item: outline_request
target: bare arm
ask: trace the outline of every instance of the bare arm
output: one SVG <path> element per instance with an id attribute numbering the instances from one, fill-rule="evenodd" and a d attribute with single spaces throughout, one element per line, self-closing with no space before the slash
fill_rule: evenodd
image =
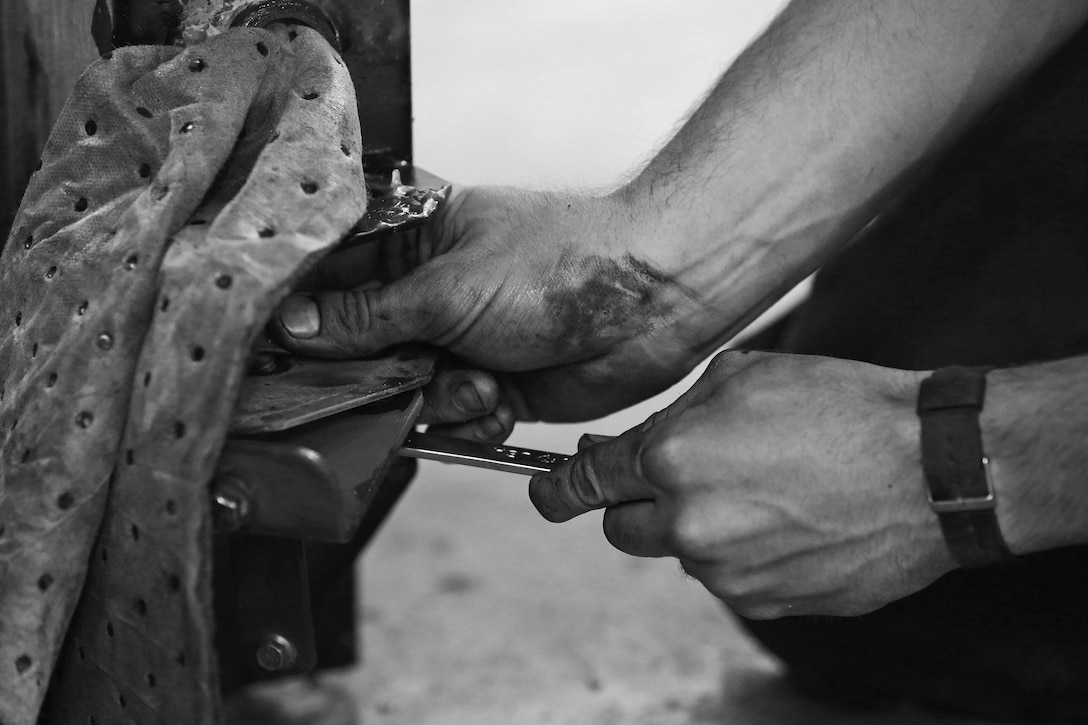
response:
<path id="1" fill-rule="evenodd" d="M 991 471 L 999 504 L 998 517 L 1004 535 L 1014 553 L 1024 554 L 1067 545 L 1088 543 L 1088 357 L 1078 357 L 1055 362 L 991 372 L 988 376 L 986 403 L 981 418 L 984 449 L 991 461 Z"/>
<path id="2" fill-rule="evenodd" d="M 382 285 L 310 293 L 289 299 L 275 323 L 280 341 L 294 350 L 318 356 L 365 356 L 399 342 L 422 341 L 445 347 L 475 366 L 504 373 L 501 387 L 519 419 L 569 420 L 593 418 L 632 404 L 675 383 L 743 325 L 839 249 L 927 162 L 1013 83 L 1043 61 L 1088 18 L 1088 3 L 1069 0 L 1027 5 L 1016 0 L 825 0 L 794 3 L 732 66 L 673 140 L 629 184 L 604 198 L 480 188 L 460 190 L 432 224 L 375 252 L 378 262 L 359 266 L 361 283 L 381 270 Z"/>
<path id="3" fill-rule="evenodd" d="M 620 194 L 632 217 L 654 232 L 648 257 L 701 296 L 706 314 L 687 320 L 685 335 L 690 346 L 709 352 L 845 244 L 922 167 L 1014 83 L 1037 66 L 1088 18 L 1088 4 L 1081 2 L 1022 3 L 1015 0 L 903 0 L 832 0 L 792 3 L 728 71 L 676 136 Z"/>

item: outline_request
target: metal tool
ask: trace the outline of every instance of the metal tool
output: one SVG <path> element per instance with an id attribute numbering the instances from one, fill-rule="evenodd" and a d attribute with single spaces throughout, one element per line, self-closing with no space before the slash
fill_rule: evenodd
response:
<path id="1" fill-rule="evenodd" d="M 570 459 L 568 455 L 504 445 L 477 442 L 429 433 L 412 432 L 398 451 L 399 455 L 448 463 L 453 463 L 500 471 L 530 475 L 549 471 Z"/>

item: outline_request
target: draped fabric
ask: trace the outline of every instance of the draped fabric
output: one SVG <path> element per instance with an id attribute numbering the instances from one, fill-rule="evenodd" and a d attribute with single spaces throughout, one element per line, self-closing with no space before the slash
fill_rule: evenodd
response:
<path id="1" fill-rule="evenodd" d="M 366 203 L 357 108 L 351 81 L 336 52 L 311 29 L 286 27 L 271 31 L 238 28 L 186 48 L 149 46 L 120 49 L 93 64 L 81 78 L 52 133 L 14 222 L 0 262 L 0 720 L 5 725 L 47 723 L 216 723 L 219 704 L 211 606 L 211 541 L 208 487 L 227 430 L 249 347 L 291 284 L 364 214 Z"/>

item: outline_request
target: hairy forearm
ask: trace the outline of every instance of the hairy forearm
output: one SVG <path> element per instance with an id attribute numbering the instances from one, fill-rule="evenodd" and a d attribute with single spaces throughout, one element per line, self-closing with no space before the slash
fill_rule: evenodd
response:
<path id="1" fill-rule="evenodd" d="M 1088 543 L 1088 357 L 1077 358 L 1018 368 L 996 370 L 989 373 L 985 405 L 981 417 L 984 452 L 988 455 L 998 506 L 998 518 L 1004 535 L 1014 553 L 1023 554 L 1067 545 Z"/>
<path id="2" fill-rule="evenodd" d="M 1088 18 L 1088 2 L 1023 3 L 1019 0 L 827 0 L 794 2 L 732 66 L 681 130 L 634 180 L 617 194 L 656 242 L 650 258 L 701 296 L 706 314 L 689 322 L 688 338 L 709 348 L 734 332 L 842 246 L 923 166 L 1010 86 L 1043 60 Z"/>

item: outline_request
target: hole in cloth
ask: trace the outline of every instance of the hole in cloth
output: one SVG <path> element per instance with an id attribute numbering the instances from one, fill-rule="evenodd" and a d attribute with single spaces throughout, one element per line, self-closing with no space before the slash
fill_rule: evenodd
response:
<path id="1" fill-rule="evenodd" d="M 138 171 L 138 175 L 142 178 L 149 178 L 151 174 L 151 168 L 149 164 L 144 163 L 139 166 Z"/>
<path id="2" fill-rule="evenodd" d="M 190 121 L 185 123 L 178 129 L 181 134 L 186 134 L 193 130 L 195 124 Z"/>
<path id="3" fill-rule="evenodd" d="M 150 688 L 155 688 L 157 683 L 156 676 L 152 673 L 148 673 L 146 677 L 147 683 Z"/>
<path id="4" fill-rule="evenodd" d="M 345 144 L 341 144 L 340 148 L 344 156 L 350 157 L 351 155 L 351 151 L 349 147 Z"/>
<path id="5" fill-rule="evenodd" d="M 151 111 L 145 107 L 141 106 L 137 106 L 135 110 L 141 116 L 147 118 L 152 118 L 153 115 Z"/>
<path id="6" fill-rule="evenodd" d="M 320 94 L 317 91 L 311 90 L 300 94 L 300 97 L 304 100 L 313 100 L 318 98 Z"/>
<path id="7" fill-rule="evenodd" d="M 75 421 L 78 427 L 86 429 L 93 423 L 94 417 L 92 413 L 88 411 L 82 411 L 76 415 Z"/>
<path id="8" fill-rule="evenodd" d="M 170 575 L 168 579 L 168 586 L 171 592 L 176 592 L 180 591 L 181 583 L 180 578 L 176 575 Z"/>
<path id="9" fill-rule="evenodd" d="M 137 612 L 141 616 L 146 616 L 148 608 L 146 601 L 142 598 L 137 598 L 134 603 L 134 606 Z"/>
<path id="10" fill-rule="evenodd" d="M 207 67 L 207 65 L 203 59 L 199 58 L 194 58 L 189 61 L 188 65 L 188 69 L 192 72 L 200 72 L 204 71 Z"/>
<path id="11" fill-rule="evenodd" d="M 58 374 L 54 372 L 50 374 L 46 382 L 46 387 L 51 388 L 55 385 L 58 379 Z"/>
<path id="12" fill-rule="evenodd" d="M 28 448 L 29 449 L 25 449 L 21 457 L 21 463 L 27 463 L 30 459 L 34 451 Z"/>
<path id="13" fill-rule="evenodd" d="M 128 257 L 125 261 L 124 266 L 126 270 L 133 270 L 136 266 L 138 262 L 138 255 L 133 254 Z"/>
<path id="14" fill-rule="evenodd" d="M 202 361 L 205 355 L 205 351 L 203 347 L 199 346 L 194 346 L 191 351 L 191 359 L 196 362 Z"/>
<path id="15" fill-rule="evenodd" d="M 175 421 L 173 428 L 173 434 L 175 438 L 179 439 L 184 437 L 186 432 L 186 428 L 184 422 L 180 421 Z"/>
<path id="16" fill-rule="evenodd" d="M 177 506 L 176 502 L 172 499 L 168 499 L 165 504 L 164 507 L 165 512 L 169 515 L 175 515 L 177 510 Z"/>
<path id="17" fill-rule="evenodd" d="M 145 373 L 143 380 L 143 386 L 148 387 L 151 381 L 152 374 L 150 371 Z"/>
<path id="18" fill-rule="evenodd" d="M 261 229 L 258 233 L 260 238 L 268 238 L 274 236 L 276 232 L 274 229 L 267 227 Z"/>
<path id="19" fill-rule="evenodd" d="M 85 124 L 85 130 L 88 136 L 94 136 L 97 132 L 97 123 L 92 119 L 88 119 Z"/>
<path id="20" fill-rule="evenodd" d="M 189 222 L 190 225 L 197 226 L 203 225 L 207 224 L 207 220 L 203 219 L 194 219 Z"/>
<path id="21" fill-rule="evenodd" d="M 74 504 L 74 497 L 72 493 L 67 491 L 60 494 L 57 498 L 56 505 L 62 510 L 68 510 Z"/>
<path id="22" fill-rule="evenodd" d="M 18 674 L 22 674 L 32 666 L 32 659 L 26 655 L 21 655 L 16 659 L 15 664 Z"/>
<path id="23" fill-rule="evenodd" d="M 164 296 L 160 304 L 160 311 L 165 312 L 168 308 L 170 304 L 169 298 Z"/>
<path id="24" fill-rule="evenodd" d="M 88 308 L 89 304 L 88 300 L 83 300 L 77 309 L 77 315 L 82 316 L 85 314 Z"/>
<path id="25" fill-rule="evenodd" d="M 112 622 L 107 622 L 106 629 L 107 633 L 110 638 L 113 638 L 115 633 L 114 628 Z"/>
<path id="26" fill-rule="evenodd" d="M 157 186 L 153 188 L 152 193 L 153 198 L 157 201 L 161 201 L 169 192 L 169 185 L 163 185 L 161 186 Z"/>
<path id="27" fill-rule="evenodd" d="M 139 541 L 140 535 L 140 530 L 136 524 L 132 524 L 130 527 L 130 533 L 134 541 Z"/>
<path id="28" fill-rule="evenodd" d="M 218 288 L 223 289 L 227 289 L 231 287 L 233 282 L 232 277 L 226 274 L 218 276 L 215 283 Z"/>
<path id="29" fill-rule="evenodd" d="M 30 358 L 35 358 L 37 354 L 39 348 L 39 344 L 35 342 L 32 346 Z"/>
<path id="30" fill-rule="evenodd" d="M 179 665 L 184 667 L 186 664 L 186 656 L 185 651 L 181 650 L 177 652 L 175 658 L 175 662 Z"/>
<path id="31" fill-rule="evenodd" d="M 17 327 L 21 326 L 22 319 L 22 315 L 21 311 L 17 311 L 14 319 L 15 323 L 16 328 Z"/>
<path id="32" fill-rule="evenodd" d="M 134 453 L 133 449 L 126 449 L 125 454 L 125 460 L 127 465 L 134 465 Z"/>
<path id="33" fill-rule="evenodd" d="M 39 590 L 44 592 L 48 590 L 52 585 L 54 581 L 53 577 L 47 573 L 40 576 L 37 583 Z"/>
<path id="34" fill-rule="evenodd" d="M 122 709 L 126 708 L 126 701 L 122 693 L 118 693 L 117 699 L 119 705 Z"/>
<path id="35" fill-rule="evenodd" d="M 307 194 L 312 194 L 316 193 L 319 187 L 317 183 L 312 181 L 303 181 L 300 185 L 301 189 Z"/>
<path id="36" fill-rule="evenodd" d="M 262 42 L 257 42 L 256 47 L 257 51 L 263 56 L 267 56 L 269 51 L 267 45 Z"/>
<path id="37" fill-rule="evenodd" d="M 52 279 L 55 275 L 57 271 L 57 266 L 50 266 L 45 275 L 45 279 Z"/>
<path id="38" fill-rule="evenodd" d="M 101 548 L 100 554 L 100 558 L 103 563 L 106 563 L 108 560 L 108 551 L 105 546 Z"/>
<path id="39" fill-rule="evenodd" d="M 291 30 L 288 36 L 290 41 L 294 41 L 297 37 L 298 35 L 297 31 L 293 30 Z"/>
<path id="40" fill-rule="evenodd" d="M 76 212 L 81 212 L 85 211 L 88 207 L 88 202 L 86 198 L 81 197 L 74 203 L 73 207 Z"/>

